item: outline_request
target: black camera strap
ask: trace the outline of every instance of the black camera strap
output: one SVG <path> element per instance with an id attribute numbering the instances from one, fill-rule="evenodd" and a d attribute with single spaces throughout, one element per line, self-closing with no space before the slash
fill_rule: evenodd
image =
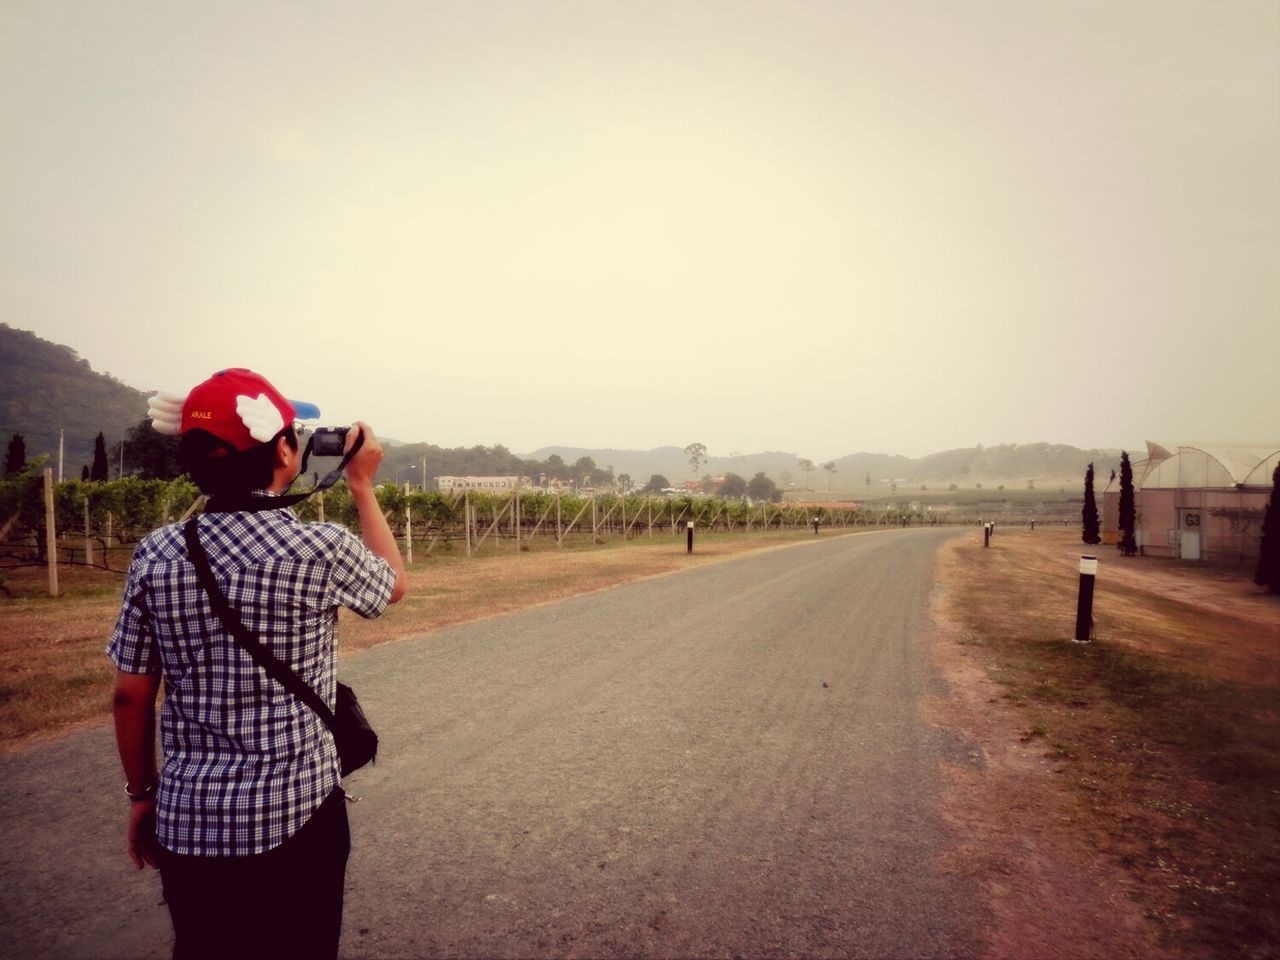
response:
<path id="1" fill-rule="evenodd" d="M 249 512 L 292 507 L 330 488 L 338 481 L 356 453 L 361 449 L 364 441 L 364 433 L 362 429 L 357 435 L 351 449 L 344 454 L 339 464 L 316 484 L 311 490 L 301 493 L 267 497 L 223 498 L 212 498 L 205 507 L 205 512 Z M 314 433 L 307 441 L 303 453 L 299 476 L 304 475 L 314 448 Z"/>

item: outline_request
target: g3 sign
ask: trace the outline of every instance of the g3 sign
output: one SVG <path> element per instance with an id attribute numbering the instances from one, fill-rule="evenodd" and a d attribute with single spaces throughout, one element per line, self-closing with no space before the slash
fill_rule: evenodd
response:
<path id="1" fill-rule="evenodd" d="M 1189 512 L 1184 515 L 1184 526 L 1188 528 L 1197 528 L 1200 526 L 1201 516 L 1199 512 Z"/>

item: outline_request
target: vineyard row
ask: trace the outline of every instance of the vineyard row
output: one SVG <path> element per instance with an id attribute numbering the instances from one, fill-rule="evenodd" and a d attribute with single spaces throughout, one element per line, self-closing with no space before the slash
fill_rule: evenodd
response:
<path id="1" fill-rule="evenodd" d="M 528 542 L 540 537 L 561 545 L 586 538 L 590 544 L 610 535 L 634 536 L 666 530 L 681 531 L 691 524 L 699 531 L 724 532 L 805 527 L 817 521 L 822 526 L 921 523 L 925 518 L 920 513 L 833 508 L 761 503 L 707 496 L 580 496 L 537 489 L 507 493 L 415 491 L 385 483 L 376 489 L 378 502 L 409 557 L 429 553 L 439 545 L 465 544 L 467 555 L 503 541 Z M 105 483 L 74 480 L 55 484 L 48 472 L 29 471 L 0 481 L 0 556 L 7 563 L 38 562 L 80 562 L 118 570 L 111 557 L 150 531 L 187 515 L 203 505 L 198 489 L 186 479 L 166 481 L 127 477 Z M 358 532 L 358 515 L 348 489 L 342 483 L 292 508 L 302 520 L 336 522 Z"/>

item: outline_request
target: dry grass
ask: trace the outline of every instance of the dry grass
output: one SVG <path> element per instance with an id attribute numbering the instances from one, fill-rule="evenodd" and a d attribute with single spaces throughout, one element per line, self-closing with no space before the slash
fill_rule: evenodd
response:
<path id="1" fill-rule="evenodd" d="M 8 749 L 33 737 L 68 729 L 90 718 L 101 720 L 106 716 L 114 671 L 104 654 L 107 638 L 118 614 L 124 575 L 79 566 L 59 568 L 60 598 L 47 598 L 47 576 L 42 568 L 9 569 L 6 584 L 13 598 L 0 600 L 0 741 Z"/>
<path id="2" fill-rule="evenodd" d="M 468 560 L 458 551 L 437 552 L 425 560 L 420 552 L 410 571 L 411 593 L 376 621 L 343 615 L 340 636 L 344 654 L 396 639 L 419 636 L 448 625 L 475 620 L 614 586 L 625 582 L 713 562 L 741 552 L 813 539 L 808 529 L 768 533 L 699 534 L 693 555 L 686 555 L 684 540 L 667 535 L 638 536 L 629 541 L 616 537 L 604 545 L 557 549 L 552 538 L 540 537 L 527 550 L 515 551 L 509 540 Z M 39 567 L 7 568 L 5 585 L 12 597 L 0 599 L 0 748 L 7 751 L 83 724 L 106 722 L 114 670 L 103 653 L 119 607 L 124 576 L 80 566 L 59 568 L 61 597 L 46 597 L 46 572 Z"/>
<path id="3" fill-rule="evenodd" d="M 1053 767 L 1056 792 L 1068 802 L 1068 830 L 1102 852 L 1133 881 L 1128 890 L 1160 928 L 1164 944 L 1192 956 L 1273 956 L 1280 934 L 1276 881 L 1280 873 L 1280 603 L 1253 588 L 1246 571 L 1206 568 L 1142 558 L 1123 559 L 1112 549 L 1085 550 L 1073 535 L 1004 533 L 985 550 L 979 537 L 951 543 L 942 565 L 956 641 L 998 681 L 1013 729 Z M 1095 642 L 1073 644 L 1078 555 L 1096 551 L 1101 560 L 1095 599 Z"/>

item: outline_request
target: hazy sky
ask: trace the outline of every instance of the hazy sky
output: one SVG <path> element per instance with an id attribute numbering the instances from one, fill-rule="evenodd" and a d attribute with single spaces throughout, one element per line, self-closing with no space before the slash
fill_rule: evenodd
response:
<path id="1" fill-rule="evenodd" d="M 701 440 L 714 455 L 776 449 L 823 460 L 862 450 L 916 455 L 956 446 L 1037 440 L 1136 449 L 1148 438 L 1280 440 L 1280 5 L 1274 0 L 827 2 L 229 2 L 0 0 L 0 320 L 73 347 L 95 367 L 140 388 L 187 389 L 221 366 L 252 366 L 338 421 L 365 418 L 383 435 L 450 446 L 503 443 L 520 453 L 548 444 L 639 449 Z"/>

